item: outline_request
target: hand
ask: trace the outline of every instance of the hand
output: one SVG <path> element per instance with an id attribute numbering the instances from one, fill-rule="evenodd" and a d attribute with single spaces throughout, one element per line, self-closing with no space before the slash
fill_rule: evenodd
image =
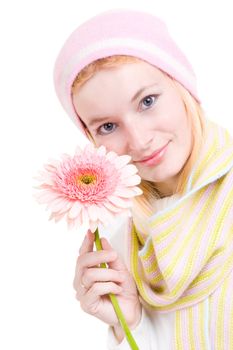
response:
<path id="1" fill-rule="evenodd" d="M 122 261 L 106 239 L 102 238 L 101 240 L 103 251 L 93 251 L 94 241 L 94 234 L 89 231 L 86 236 L 80 248 L 78 260 L 77 258 L 75 275 L 73 285 L 76 292 L 76 297 L 79 301 L 82 309 L 86 312 L 100 319 L 104 322 L 113 327 L 117 333 L 118 339 L 122 338 L 118 319 L 116 315 L 108 294 L 112 293 L 116 295 L 119 305 L 124 315 L 129 328 L 135 328 L 141 317 L 141 307 L 136 286 L 133 278 Z M 108 264 L 108 268 L 101 268 L 97 266 L 104 262 Z"/>

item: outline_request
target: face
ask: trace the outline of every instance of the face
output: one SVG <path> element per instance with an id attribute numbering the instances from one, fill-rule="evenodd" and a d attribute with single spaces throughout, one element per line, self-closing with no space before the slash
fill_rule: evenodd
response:
<path id="1" fill-rule="evenodd" d="M 189 156 L 192 148 L 191 128 L 187 118 L 185 107 L 177 89 L 170 79 L 158 69 L 143 61 L 124 64 L 117 67 L 101 70 L 74 92 L 73 97 L 73 102 L 77 113 L 85 124 L 93 138 L 97 146 L 104 145 L 108 151 L 112 150 L 120 155 L 127 154 L 132 157 L 132 162 L 138 169 L 139 175 L 145 180 L 155 182 L 158 189 L 165 193 L 173 190 L 176 185 L 178 176 Z"/>

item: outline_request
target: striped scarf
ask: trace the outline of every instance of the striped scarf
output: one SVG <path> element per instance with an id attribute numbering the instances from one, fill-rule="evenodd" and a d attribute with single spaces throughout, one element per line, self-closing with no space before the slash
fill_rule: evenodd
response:
<path id="1" fill-rule="evenodd" d="M 141 298 L 155 310 L 159 312 L 175 311 L 175 326 L 172 344 L 173 349 L 186 350 L 213 350 L 233 350 L 233 298 L 232 294 L 233 286 L 233 140 L 230 134 L 225 129 L 206 119 L 207 131 L 205 142 L 193 171 L 189 178 L 186 193 L 180 199 L 164 210 L 159 211 L 148 219 L 148 233 L 140 234 L 134 226 L 129 231 L 128 249 L 129 255 L 129 265 L 137 285 Z"/>

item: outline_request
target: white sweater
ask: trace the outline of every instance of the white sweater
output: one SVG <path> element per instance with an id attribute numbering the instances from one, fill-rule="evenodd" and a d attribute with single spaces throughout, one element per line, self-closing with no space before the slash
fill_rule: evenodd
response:
<path id="1" fill-rule="evenodd" d="M 141 320 L 137 327 L 133 330 L 131 332 L 140 350 L 168 350 L 172 349 L 171 340 L 172 333 L 174 329 L 175 317 L 175 313 L 171 312 L 162 314 L 153 310 L 146 304 L 142 301 L 142 315 Z M 126 253 L 124 250 L 125 244 L 123 244 L 127 227 L 125 218 L 120 220 L 117 218 L 116 222 L 111 227 L 111 235 L 109 238 L 109 231 L 101 231 L 101 236 L 106 236 L 110 241 L 112 245 L 125 262 L 126 260 Z M 110 350 L 129 350 L 129 345 L 125 337 L 120 344 L 119 344 L 114 335 L 112 327 L 108 327 L 107 348 Z M 173 196 L 167 197 L 157 200 L 154 205 L 154 213 L 165 208 L 172 203 L 177 200 L 178 196 L 174 194 Z"/>

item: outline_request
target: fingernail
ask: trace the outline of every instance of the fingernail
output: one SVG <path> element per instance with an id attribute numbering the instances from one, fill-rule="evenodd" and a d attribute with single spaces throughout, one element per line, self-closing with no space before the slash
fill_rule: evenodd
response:
<path id="1" fill-rule="evenodd" d="M 87 239 L 89 240 L 93 240 L 93 233 L 90 231 L 88 231 L 86 235 Z"/>

